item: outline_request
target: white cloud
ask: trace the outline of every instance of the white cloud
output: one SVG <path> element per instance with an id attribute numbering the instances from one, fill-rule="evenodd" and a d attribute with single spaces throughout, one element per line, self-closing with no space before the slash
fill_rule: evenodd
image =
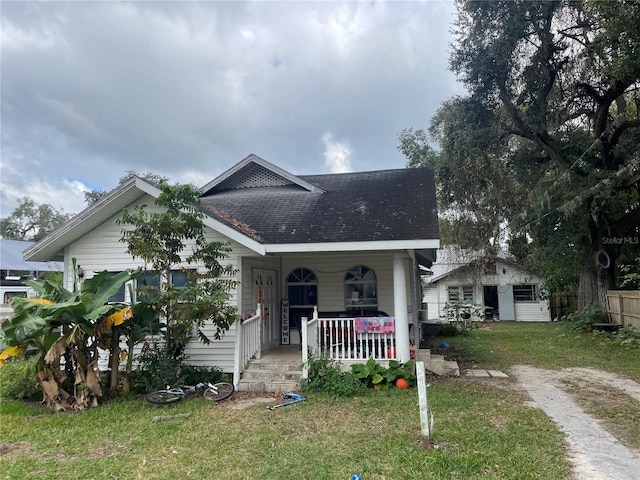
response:
<path id="1" fill-rule="evenodd" d="M 324 155 L 325 165 L 331 173 L 344 173 L 352 171 L 351 160 L 351 150 L 347 144 L 343 142 L 334 141 L 331 133 L 328 132 L 323 135 L 322 140 L 324 147 Z"/>
<path id="2" fill-rule="evenodd" d="M 175 181 L 191 181 L 202 186 L 252 152 L 296 175 L 321 173 L 323 161 L 330 171 L 402 168 L 407 162 L 397 150 L 398 135 L 405 127 L 424 128 L 443 100 L 463 91 L 447 68 L 447 50 L 455 5 L 451 1 L 405 2 L 122 2 L 3 2 L 0 53 L 2 60 L 2 110 L 0 199 L 3 217 L 16 207 L 16 199 L 25 195 L 73 213 L 84 207 L 82 192 L 64 179 L 73 179 L 97 191 L 113 188 L 126 171 L 152 172 Z"/>

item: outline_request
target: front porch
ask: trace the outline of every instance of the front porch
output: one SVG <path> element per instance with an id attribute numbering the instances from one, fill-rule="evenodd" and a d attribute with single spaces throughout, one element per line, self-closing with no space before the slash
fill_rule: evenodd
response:
<path id="1" fill-rule="evenodd" d="M 295 347 L 287 355 L 298 355 L 296 361 L 299 366 L 305 366 L 301 376 L 305 379 L 310 356 L 327 358 L 340 363 L 348 370 L 353 363 L 365 363 L 370 357 L 382 364 L 395 360 L 404 363 L 413 358 L 415 347 L 419 341 L 419 308 L 421 299 L 419 269 L 422 257 L 412 251 L 398 252 L 381 251 L 376 253 L 342 252 L 319 255 L 286 255 L 261 259 L 251 257 L 242 259 L 241 310 L 245 319 L 236 323 L 233 373 L 235 382 L 240 382 L 250 363 L 262 362 L 263 354 L 284 353 L 284 349 L 274 347 L 291 344 Z"/>
<path id="2" fill-rule="evenodd" d="M 358 317 L 344 318 L 319 318 L 317 306 L 311 318 L 303 317 L 301 328 L 301 344 L 283 345 L 263 350 L 261 341 L 263 322 L 261 318 L 261 305 L 258 305 L 256 315 L 237 324 L 234 370 L 234 383 L 242 389 L 242 381 L 248 377 L 256 379 L 261 383 L 269 381 L 279 383 L 294 379 L 289 377 L 282 377 L 289 372 L 300 368 L 300 379 L 308 378 L 308 365 L 310 357 L 325 357 L 340 363 L 347 369 L 352 364 L 365 362 L 372 357 L 378 362 L 384 364 L 393 358 L 399 361 L 395 319 L 391 317 L 368 318 L 368 324 L 362 325 L 363 319 Z M 270 370 L 274 374 L 268 377 L 266 370 Z M 408 325 L 407 330 L 407 348 L 409 343 Z M 267 391 L 265 386 L 260 386 L 260 390 Z M 264 371 L 256 373 L 256 369 Z"/>

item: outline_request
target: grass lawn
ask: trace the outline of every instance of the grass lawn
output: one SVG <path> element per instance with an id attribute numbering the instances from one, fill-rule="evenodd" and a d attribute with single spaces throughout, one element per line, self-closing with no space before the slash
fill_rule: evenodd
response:
<path id="1" fill-rule="evenodd" d="M 167 407 L 151 406 L 138 399 L 115 401 L 80 414 L 55 414 L 17 402 L 3 402 L 0 408 L 0 469 L 8 479 L 43 478 L 70 479 L 135 479 L 215 478 L 238 479 L 349 479 L 353 473 L 360 473 L 363 479 L 480 478 L 536 478 L 559 479 L 567 477 L 560 434 L 540 411 L 526 408 L 511 390 L 453 381 L 429 388 L 430 399 L 436 418 L 434 449 L 425 453 L 420 443 L 420 429 L 416 390 L 375 392 L 358 398 L 340 400 L 314 395 L 305 402 L 271 412 L 260 406 L 242 410 L 231 410 L 229 404 L 213 405 L 200 398 Z M 159 422 L 152 421 L 156 415 L 190 413 L 189 417 Z"/>
<path id="2" fill-rule="evenodd" d="M 613 346 L 609 339 L 596 335 L 571 330 L 563 323 L 530 324 L 526 323 L 503 322 L 486 324 L 479 328 L 471 331 L 470 335 L 435 339 L 434 344 L 444 340 L 452 346 L 445 354 L 461 361 L 464 366 L 507 370 L 513 364 L 527 364 L 552 370 L 574 367 L 591 367 L 614 373 L 640 383 L 640 350 L 636 347 L 625 347 Z M 640 403 L 619 390 L 594 382 L 586 374 L 584 377 L 565 381 L 567 391 L 584 411 L 594 417 L 623 444 L 632 449 L 640 450 Z"/>
<path id="3" fill-rule="evenodd" d="M 465 365 L 475 364 L 483 368 L 506 369 L 515 364 L 527 364 L 549 369 L 557 369 L 571 367 L 595 367 L 623 375 L 640 382 L 640 348 L 613 347 L 608 339 L 583 332 L 572 331 L 563 322 L 543 323 L 528 323 L 500 322 L 485 324 L 480 328 L 471 330 L 470 336 L 459 336 L 442 339 L 437 337 L 439 342 L 445 340 L 451 345 L 452 349 L 444 354 L 460 360 Z"/>
<path id="4" fill-rule="evenodd" d="M 308 401 L 269 412 L 264 405 L 241 410 L 230 409 L 234 400 L 213 406 L 205 400 L 196 399 L 171 406 L 154 406 L 136 398 L 114 400 L 80 414 L 55 414 L 46 409 L 11 400 L 0 403 L 0 471 L 6 479 L 166 479 L 185 478 L 208 479 L 348 479 L 357 472 L 365 479 L 564 479 L 569 475 L 563 449 L 563 435 L 540 410 L 526 406 L 527 397 L 510 381 L 498 380 L 492 383 L 432 378 L 428 397 L 435 416 L 433 450 L 422 449 L 416 389 L 373 392 L 351 399 L 337 399 L 310 393 Z M 596 365 L 634 376 L 639 368 L 625 358 L 633 355 L 637 363 L 637 351 L 608 354 L 620 360 L 599 358 L 605 349 L 556 325 L 494 324 L 490 330 L 478 329 L 469 336 L 448 339 L 455 354 L 477 362 L 479 367 L 506 369 L 511 363 L 530 363 L 548 367 Z M 154 417 L 169 414 L 189 414 L 189 416 L 155 423 Z M 562 353 L 561 359 L 545 358 Z"/>

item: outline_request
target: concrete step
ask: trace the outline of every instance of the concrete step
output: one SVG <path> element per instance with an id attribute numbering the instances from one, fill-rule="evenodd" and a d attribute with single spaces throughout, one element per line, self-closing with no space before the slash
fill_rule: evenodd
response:
<path id="1" fill-rule="evenodd" d="M 289 381 L 300 382 L 302 375 L 302 371 L 284 370 L 276 370 L 256 368 L 251 368 L 251 367 L 243 371 L 242 378 L 247 380 L 270 381 Z"/>
<path id="2" fill-rule="evenodd" d="M 430 355 L 430 359 L 428 363 L 425 363 L 425 368 L 433 373 L 440 376 L 445 375 L 446 369 L 446 365 L 445 361 L 444 356 L 440 355 Z"/>
<path id="3" fill-rule="evenodd" d="M 456 377 L 460 376 L 460 369 L 456 361 L 450 361 L 446 360 L 445 363 L 445 375 L 448 376 L 456 376 Z"/>
<path id="4" fill-rule="evenodd" d="M 416 361 L 423 361 L 426 370 L 440 376 L 460 376 L 460 370 L 457 362 L 445 359 L 444 355 L 439 355 L 431 354 L 429 350 L 425 349 L 421 349 L 416 352 Z"/>
<path id="5" fill-rule="evenodd" d="M 237 390 L 245 392 L 273 392 L 271 393 L 279 392 L 281 393 L 296 392 L 300 390 L 300 386 L 299 382 L 293 381 L 264 381 L 248 379 L 243 378 L 239 381 Z"/>
<path id="6" fill-rule="evenodd" d="M 418 349 L 415 353 L 415 360 L 418 361 L 428 362 L 431 354 L 430 349 Z"/>
<path id="7" fill-rule="evenodd" d="M 254 360 L 256 359 L 250 361 L 248 368 L 255 370 L 277 371 L 278 372 L 292 371 L 294 372 L 298 371 L 302 371 L 302 363 L 273 363 L 272 361 L 264 360 Z"/>
<path id="8" fill-rule="evenodd" d="M 264 359 L 257 360 L 253 359 L 249 364 L 242 374 L 238 384 L 238 391 L 267 392 L 280 392 L 285 393 L 299 391 L 302 377 L 302 365 L 298 363 L 277 363 L 272 360 Z"/>

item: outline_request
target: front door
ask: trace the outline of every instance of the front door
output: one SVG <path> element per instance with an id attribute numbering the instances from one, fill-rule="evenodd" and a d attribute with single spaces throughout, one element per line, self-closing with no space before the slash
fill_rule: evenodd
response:
<path id="1" fill-rule="evenodd" d="M 291 344 L 301 344 L 301 325 L 303 317 L 312 318 L 314 309 L 318 304 L 317 278 L 314 273 L 309 269 L 302 267 L 292 271 L 287 278 L 287 291 L 289 304 L 290 320 L 290 340 Z"/>
<path id="2" fill-rule="evenodd" d="M 277 274 L 277 270 L 253 269 L 253 292 L 254 304 L 260 303 L 262 308 L 262 348 L 266 349 L 278 346 L 280 342 L 280 319 Z"/>
<path id="3" fill-rule="evenodd" d="M 515 309 L 513 293 L 513 285 L 500 285 L 498 288 L 498 292 L 499 314 L 500 320 L 506 320 L 511 321 L 515 320 Z"/>
<path id="4" fill-rule="evenodd" d="M 483 288 L 483 297 L 485 309 L 485 318 L 489 320 L 498 320 L 499 318 L 498 288 L 497 285 L 484 285 Z"/>

